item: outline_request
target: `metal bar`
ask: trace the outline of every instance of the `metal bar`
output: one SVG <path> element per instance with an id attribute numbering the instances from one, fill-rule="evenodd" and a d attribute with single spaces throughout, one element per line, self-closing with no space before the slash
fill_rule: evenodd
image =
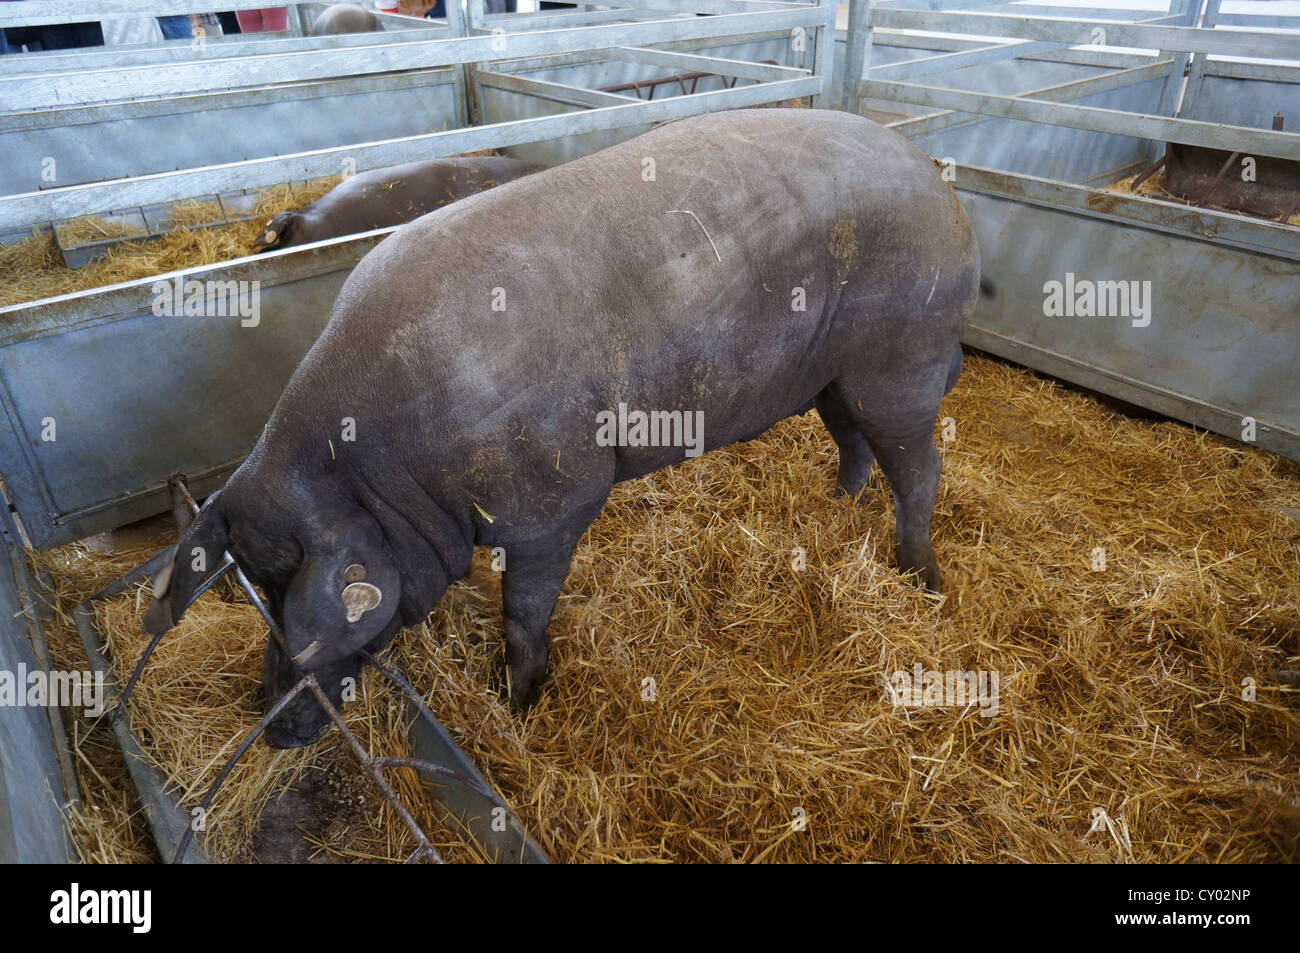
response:
<path id="1" fill-rule="evenodd" d="M 979 8 L 998 5 L 1005 0 L 920 0 L 920 2 L 930 9 L 961 10 Z M 878 0 L 877 6 L 892 8 L 900 7 L 913 8 L 918 5 L 917 0 Z"/>
<path id="2" fill-rule="evenodd" d="M 1233 151 L 1228 157 L 1221 166 L 1218 172 L 1201 198 L 1194 203 L 1197 207 L 1202 207 L 1208 204 L 1209 200 L 1222 181 L 1229 169 L 1237 160 L 1242 153 Z"/>
<path id="3" fill-rule="evenodd" d="M 314 676 L 309 675 L 303 681 L 338 729 L 348 747 L 367 775 L 388 802 L 403 824 L 416 839 L 418 847 L 411 859 L 418 859 L 421 854 L 429 857 L 437 863 L 443 863 L 442 857 L 429 841 L 427 836 L 409 812 L 380 770 L 375 766 L 371 757 L 352 732 L 341 715 L 318 685 Z"/>
<path id="4" fill-rule="evenodd" d="M 430 795 L 455 820 L 469 830 L 474 839 L 491 854 L 528 863 L 550 863 L 550 857 L 527 832 L 512 810 L 497 797 L 485 798 L 477 788 L 491 788 L 477 768 L 428 709 L 423 698 L 397 670 L 386 665 L 368 652 L 362 652 L 366 661 L 401 690 L 406 697 L 415 720 L 410 732 L 413 747 L 422 759 L 451 764 L 461 773 L 475 780 L 476 788 L 442 787 L 430 790 Z"/>
<path id="5" fill-rule="evenodd" d="M 625 22 L 637 19 L 652 19 L 662 17 L 662 12 L 642 9 L 625 8 L 614 10 L 586 11 L 549 10 L 539 13 L 494 14 L 485 17 L 485 24 L 490 27 L 500 27 L 509 31 L 520 30 L 536 30 L 566 28 L 613 22 Z"/>
<path id="6" fill-rule="evenodd" d="M 174 854 L 175 848 L 191 825 L 191 817 L 166 794 L 166 783 L 160 772 L 151 767 L 147 756 L 132 734 L 128 723 L 115 706 L 109 710 L 109 718 L 137 795 L 144 810 L 155 843 L 162 857 L 167 858 Z M 93 597 L 73 607 L 73 616 L 82 646 L 92 670 L 103 675 L 106 689 L 110 694 L 117 685 L 100 648 L 100 641 L 93 628 Z M 205 857 L 189 857 L 184 863 L 208 863 Z"/>
<path id="7" fill-rule="evenodd" d="M 1183 91 L 1182 100 L 1174 114 L 1179 117 L 1189 117 L 1194 114 L 1195 106 L 1201 95 L 1208 56 L 1204 53 L 1193 55 Z M 1205 0 L 1206 4 L 1202 24 L 1204 28 L 1211 29 L 1216 25 L 1221 0 Z M 1297 40 L 1297 53 L 1300 53 L 1300 40 Z"/>
<path id="8" fill-rule="evenodd" d="M 1050 102 L 1021 97 L 1000 96 L 931 86 L 865 80 L 864 93 L 874 97 L 1024 121 L 1071 127 L 1097 132 L 1132 136 L 1143 139 L 1154 138 L 1217 149 L 1239 149 L 1254 154 L 1300 161 L 1300 134 L 1156 116 L 1101 108 Z"/>
<path id="9" fill-rule="evenodd" d="M 1281 15 L 1261 14 L 1246 12 L 1220 14 L 1217 18 L 1217 24 L 1223 26 L 1241 26 L 1257 28 L 1270 28 L 1294 30 L 1300 30 L 1300 17 L 1293 15 Z"/>
<path id="10" fill-rule="evenodd" d="M 434 157 L 508 146 L 701 114 L 723 108 L 751 106 L 815 94 L 825 81 L 822 77 L 808 77 L 645 103 L 632 102 L 561 115 L 534 118 L 371 143 L 338 147 L 295 154 L 63 188 L 0 198 L 0 233 L 47 222 L 126 207 L 178 200 L 190 196 L 254 188 L 336 174 L 343 158 L 354 158 L 357 171 Z"/>
<path id="11" fill-rule="evenodd" d="M 74 72 L 80 70 L 121 68 L 269 54 L 341 48 L 361 48 L 415 40 L 430 40 L 429 27 L 420 27 L 415 20 L 411 29 L 378 33 L 341 34 L 323 37 L 279 37 L 250 41 L 242 34 L 227 38 L 208 38 L 206 50 L 201 53 L 188 43 L 160 45 L 83 48 L 75 52 L 53 51 L 0 56 L 0 76 Z"/>
<path id="12" fill-rule="evenodd" d="M 849 10 L 847 43 L 844 56 L 844 72 L 841 93 L 841 109 L 856 114 L 861 113 L 861 81 L 870 65 L 871 46 L 874 40 L 871 20 L 872 0 L 851 0 Z"/>
<path id="13" fill-rule="evenodd" d="M 824 2 L 822 6 L 824 14 L 824 23 L 817 28 L 815 46 L 813 52 L 813 74 L 823 80 L 817 92 L 810 97 L 810 106 L 814 108 L 830 108 L 832 104 L 831 86 L 834 76 L 834 60 L 837 14 L 838 6 L 836 2 Z M 811 0 L 812 5 L 816 6 L 822 0 Z M 734 78 L 731 85 L 735 86 Z"/>
<path id="14" fill-rule="evenodd" d="M 307 689 L 315 687 L 315 675 L 308 675 L 303 678 L 274 705 L 266 713 L 256 726 L 247 734 L 224 764 L 209 786 L 198 807 L 201 817 L 206 814 L 222 784 L 243 755 L 270 724 L 298 694 Z M 187 827 L 171 859 L 172 864 L 182 863 L 195 832 L 195 826 L 191 823 Z M 333 708 L 328 706 L 327 711 Z"/>
<path id="15" fill-rule="evenodd" d="M 1184 75 L 1191 55 L 1185 52 L 1161 51 L 1161 58 L 1172 54 L 1173 62 L 1163 85 L 1160 99 L 1154 111 L 1156 115 L 1167 116 L 1173 115 L 1182 87 Z M 1203 0 L 1170 0 L 1170 13 L 1173 14 L 1177 3 L 1181 2 L 1184 7 L 1180 20 L 1180 26 L 1195 27 Z"/>
<path id="16" fill-rule="evenodd" d="M 539 69 L 554 69 L 600 62 L 610 58 L 611 49 L 573 53 L 561 53 L 496 61 L 491 65 L 495 71 L 516 73 Z M 730 35 L 723 38 L 700 38 L 657 44 L 656 49 L 662 51 L 687 52 L 694 50 L 711 49 L 777 40 L 788 43 L 789 32 L 762 32 Z"/>
<path id="17" fill-rule="evenodd" d="M 1031 16 L 1058 17 L 1064 15 L 1080 19 L 1104 19 L 1114 21 L 1121 20 L 1131 22 L 1153 22 L 1159 18 L 1152 18 L 1152 10 L 1101 7 L 1067 6 L 1057 6 L 1044 4 L 1014 3 L 1003 2 L 980 7 L 980 12 L 985 13 L 1010 14 L 1018 16 Z M 941 6 L 933 9 L 950 9 L 946 3 Z"/>
<path id="18" fill-rule="evenodd" d="M 1240 79 L 1246 79 L 1288 84 L 1300 84 L 1300 67 L 1278 64 L 1270 64 L 1214 60 L 1207 64 L 1205 72 L 1206 76 Z"/>
<path id="19" fill-rule="evenodd" d="M 1147 167 L 1136 176 L 1129 189 L 1130 192 L 1137 193 L 1141 185 L 1152 175 L 1160 169 L 1164 167 L 1168 160 L 1167 150 L 1161 157 Z"/>
<path id="20" fill-rule="evenodd" d="M 940 54 L 870 67 L 870 78 L 906 81 L 927 75 L 1012 59 L 1024 58 L 1029 54 L 1047 51 L 1058 48 L 1060 44 L 1049 42 L 1018 41 L 982 47 L 972 50 Z M 846 82 L 850 74 L 846 72 Z"/>
<path id="21" fill-rule="evenodd" d="M 184 94 L 221 87 L 242 87 L 316 79 L 365 72 L 379 72 L 490 61 L 544 53 L 558 48 L 569 52 L 618 46 L 634 46 L 682 38 L 717 37 L 756 28 L 778 29 L 817 25 L 825 10 L 813 5 L 797 9 L 628 24 L 617 24 L 570 30 L 420 40 L 355 49 L 334 49 L 174 64 L 166 70 L 136 67 L 52 76 L 22 76 L 0 79 L 0 109 L 26 109 L 148 96 Z"/>
<path id="22" fill-rule="evenodd" d="M 1166 61 L 1135 68 L 1129 68 L 1026 92 L 1018 95 L 1023 97 L 1054 102 L 1071 100 L 1161 78 L 1168 64 Z M 983 117 L 960 111 L 944 111 L 889 123 L 891 127 L 913 139 L 973 122 L 982 121 Z"/>
<path id="23" fill-rule="evenodd" d="M 1145 196 L 1074 185 L 1048 179 L 959 164 L 955 168 L 956 190 L 988 195 L 1057 211 L 1229 246 L 1294 262 L 1300 262 L 1300 230 L 1257 218 L 1163 201 Z"/>
<path id="24" fill-rule="evenodd" d="M 624 103 L 637 100 L 635 96 L 627 96 L 620 93 L 596 90 L 559 83 L 488 70 L 476 70 L 475 77 L 479 84 L 493 88 L 583 106 L 601 106 Z"/>
<path id="25" fill-rule="evenodd" d="M 411 768 L 423 774 L 435 775 L 448 778 L 464 785 L 496 803 L 502 804 L 500 797 L 494 792 L 470 778 L 454 770 L 430 761 L 408 757 L 375 757 L 371 759 L 376 768 L 399 767 Z"/>
<path id="26" fill-rule="evenodd" d="M 1030 18 L 974 12 L 939 12 L 911 9 L 903 10 L 876 7 L 871 18 L 873 25 L 879 27 L 1012 37 L 1084 45 L 1093 43 L 1093 30 L 1104 28 L 1107 45 L 1148 49 L 1198 52 L 1259 58 L 1296 59 L 1300 54 L 1296 39 L 1282 34 L 1257 31 L 1217 31 L 1190 27 L 1138 24 L 1117 21 L 1064 18 Z"/>
<path id="27" fill-rule="evenodd" d="M 684 72 L 697 71 L 703 73 L 738 77 L 762 82 L 803 77 L 809 75 L 808 71 L 797 68 L 716 57 L 637 47 L 620 47 L 606 51 L 606 56 L 610 59 L 669 68 L 677 68 Z"/>
<path id="28" fill-rule="evenodd" d="M 471 71 L 464 63 L 453 67 L 454 96 L 456 107 L 456 122 L 459 127 L 465 127 L 471 124 L 473 113 Z M 463 38 L 469 36 L 469 27 L 459 0 L 446 0 L 445 6 L 448 28 L 452 37 Z"/>
<path id="29" fill-rule="evenodd" d="M 167 115 L 174 115 L 294 101 L 305 102 L 322 98 L 420 88 L 434 89 L 453 84 L 453 68 L 442 67 L 428 70 L 312 81 L 292 85 L 194 94 L 155 99 L 52 108 L 26 112 L 0 114 L 0 136 L 34 129 L 46 129 L 111 122 Z"/>

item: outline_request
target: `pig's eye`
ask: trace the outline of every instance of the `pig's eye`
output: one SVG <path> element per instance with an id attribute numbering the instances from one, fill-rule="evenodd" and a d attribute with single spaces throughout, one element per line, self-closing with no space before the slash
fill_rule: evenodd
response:
<path id="1" fill-rule="evenodd" d="M 364 613 L 373 609 L 379 605 L 382 599 L 382 592 L 378 587 L 364 582 L 352 582 L 343 589 L 341 597 L 347 612 L 347 622 L 352 623 L 358 621 Z"/>
<path id="2" fill-rule="evenodd" d="M 352 583 L 364 581 L 366 577 L 366 570 L 364 565 L 354 563 L 348 566 L 345 571 L 345 582 Z"/>

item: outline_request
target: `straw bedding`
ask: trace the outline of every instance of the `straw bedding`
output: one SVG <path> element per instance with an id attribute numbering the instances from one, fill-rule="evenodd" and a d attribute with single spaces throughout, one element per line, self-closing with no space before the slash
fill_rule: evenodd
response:
<path id="1" fill-rule="evenodd" d="M 35 233 L 32 237 L 12 245 L 0 245 L 0 307 L 111 285 L 200 265 L 220 263 L 247 255 L 262 224 L 279 211 L 297 208 L 320 197 L 342 181 L 338 176 L 314 180 L 307 183 L 278 185 L 259 191 L 255 217 L 251 220 L 206 228 L 187 227 L 210 221 L 221 214 L 217 203 L 194 200 L 173 204 L 169 214 L 174 228 L 159 238 L 125 241 L 113 247 L 103 258 L 77 269 L 66 268 L 52 232 Z M 125 224 L 87 216 L 59 225 L 59 234 L 67 244 L 128 234 Z"/>
<path id="2" fill-rule="evenodd" d="M 0 307 L 116 284 L 186 268 L 223 262 L 248 255 L 261 225 L 278 212 L 298 208 L 316 200 L 342 182 L 342 176 L 330 176 L 303 183 L 286 183 L 259 190 L 252 219 L 219 226 L 196 227 L 220 218 L 222 211 L 220 203 L 196 198 L 173 203 L 167 213 L 172 230 L 156 238 L 124 241 L 110 249 L 104 257 L 75 270 L 65 266 L 53 233 L 37 231 L 29 238 L 11 245 L 0 245 Z M 94 216 L 84 216 L 58 225 L 58 234 L 67 245 L 93 240 L 129 236 L 133 231 L 127 224 Z M 492 149 L 461 154 L 465 156 L 495 155 Z"/>
<path id="3" fill-rule="evenodd" d="M 1268 453 L 1168 422 L 1143 422 L 1110 413 L 1094 400 L 987 358 L 973 357 L 941 413 L 953 421 L 933 530 L 948 592 L 941 604 L 898 575 L 892 564 L 892 506 L 878 470 L 860 505 L 832 495 L 836 450 L 814 414 L 784 422 L 764 436 L 620 486 L 580 546 L 552 622 L 552 670 L 538 706 L 519 718 L 502 702 L 499 582 L 484 553 L 423 626 L 404 633 L 390 654 L 543 845 L 562 861 L 819 861 L 1256 862 L 1300 859 L 1299 705 L 1274 675 L 1300 655 L 1300 466 Z M 265 629 L 233 589 L 216 588 L 167 637 L 133 697 L 132 722 L 147 734 L 150 754 L 194 805 L 230 749 L 259 717 L 260 655 Z M 208 827 L 207 850 L 227 860 L 258 856 L 257 815 L 288 783 L 313 779 L 332 793 L 308 837 L 317 860 L 401 860 L 415 846 L 337 746 L 329 741 L 307 751 L 273 752 L 259 742 L 221 792 Z M 111 731 L 76 721 L 85 808 L 69 820 L 87 860 L 147 860 L 152 848 L 113 757 Z M 168 541 L 158 521 L 140 539 L 80 544 L 34 557 L 56 580 L 58 612 Z M 883 682 L 919 663 L 926 669 L 997 671 L 999 713 L 981 718 L 979 707 L 894 707 Z M 389 754 L 408 753 L 400 698 L 372 675 L 344 714 L 366 744 Z M 120 679 L 142 650 L 143 589 L 100 608 Z M 421 808 L 419 813 L 449 860 L 474 860 L 474 852 Z M 56 662 L 84 665 L 65 621 L 52 627 Z M 393 773 L 408 804 L 423 805 L 414 776 Z M 1256 699 L 1243 699 L 1244 678 L 1256 680 Z"/>

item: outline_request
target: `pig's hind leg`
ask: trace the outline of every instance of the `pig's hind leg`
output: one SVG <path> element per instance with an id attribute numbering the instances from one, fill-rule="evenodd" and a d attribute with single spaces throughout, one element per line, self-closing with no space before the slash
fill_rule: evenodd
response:
<path id="1" fill-rule="evenodd" d="M 856 499 L 867 485 L 873 463 L 873 454 L 870 446 L 839 397 L 828 386 L 818 394 L 815 403 L 819 415 L 835 441 L 839 454 L 839 463 L 837 477 L 837 492 Z"/>
<path id="2" fill-rule="evenodd" d="M 940 592 L 941 575 L 931 542 L 931 520 L 939 483 L 940 458 L 933 439 L 934 423 L 944 394 L 948 368 L 944 366 L 928 374 L 922 368 L 868 369 L 840 378 L 828 388 L 875 456 L 890 486 L 895 504 L 897 565 L 904 572 L 917 572 L 927 591 Z M 837 436 L 843 454 L 844 442 Z"/>

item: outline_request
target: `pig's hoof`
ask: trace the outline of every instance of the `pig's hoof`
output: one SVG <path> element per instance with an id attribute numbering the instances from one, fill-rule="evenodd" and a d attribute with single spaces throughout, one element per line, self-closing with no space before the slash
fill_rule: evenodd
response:
<path id="1" fill-rule="evenodd" d="M 511 679 L 509 691 L 509 703 L 512 711 L 518 714 L 525 714 L 536 702 L 540 696 L 540 682 L 523 692 L 515 687 L 513 678 Z"/>
<path id="2" fill-rule="evenodd" d="M 850 499 L 858 499 L 867 487 L 867 481 L 863 480 L 855 483 L 851 482 L 846 482 L 842 479 L 838 479 L 834 495 L 838 497 L 846 497 Z"/>
<path id="3" fill-rule="evenodd" d="M 868 459 L 864 465 L 848 466 L 841 464 L 838 470 L 835 496 L 845 496 L 851 499 L 858 499 L 868 485 L 870 476 L 872 461 Z"/>
<path id="4" fill-rule="evenodd" d="M 540 697 L 542 687 L 546 674 L 546 660 L 544 658 L 540 667 L 525 664 L 507 665 L 507 692 L 510 706 L 515 713 L 522 714 L 528 711 Z"/>
<path id="5" fill-rule="evenodd" d="M 942 575 L 932 550 L 925 553 L 910 553 L 901 547 L 896 550 L 896 558 L 900 570 L 905 573 L 914 572 L 918 574 L 919 580 L 926 590 L 932 593 L 939 594 L 942 590 Z"/>

